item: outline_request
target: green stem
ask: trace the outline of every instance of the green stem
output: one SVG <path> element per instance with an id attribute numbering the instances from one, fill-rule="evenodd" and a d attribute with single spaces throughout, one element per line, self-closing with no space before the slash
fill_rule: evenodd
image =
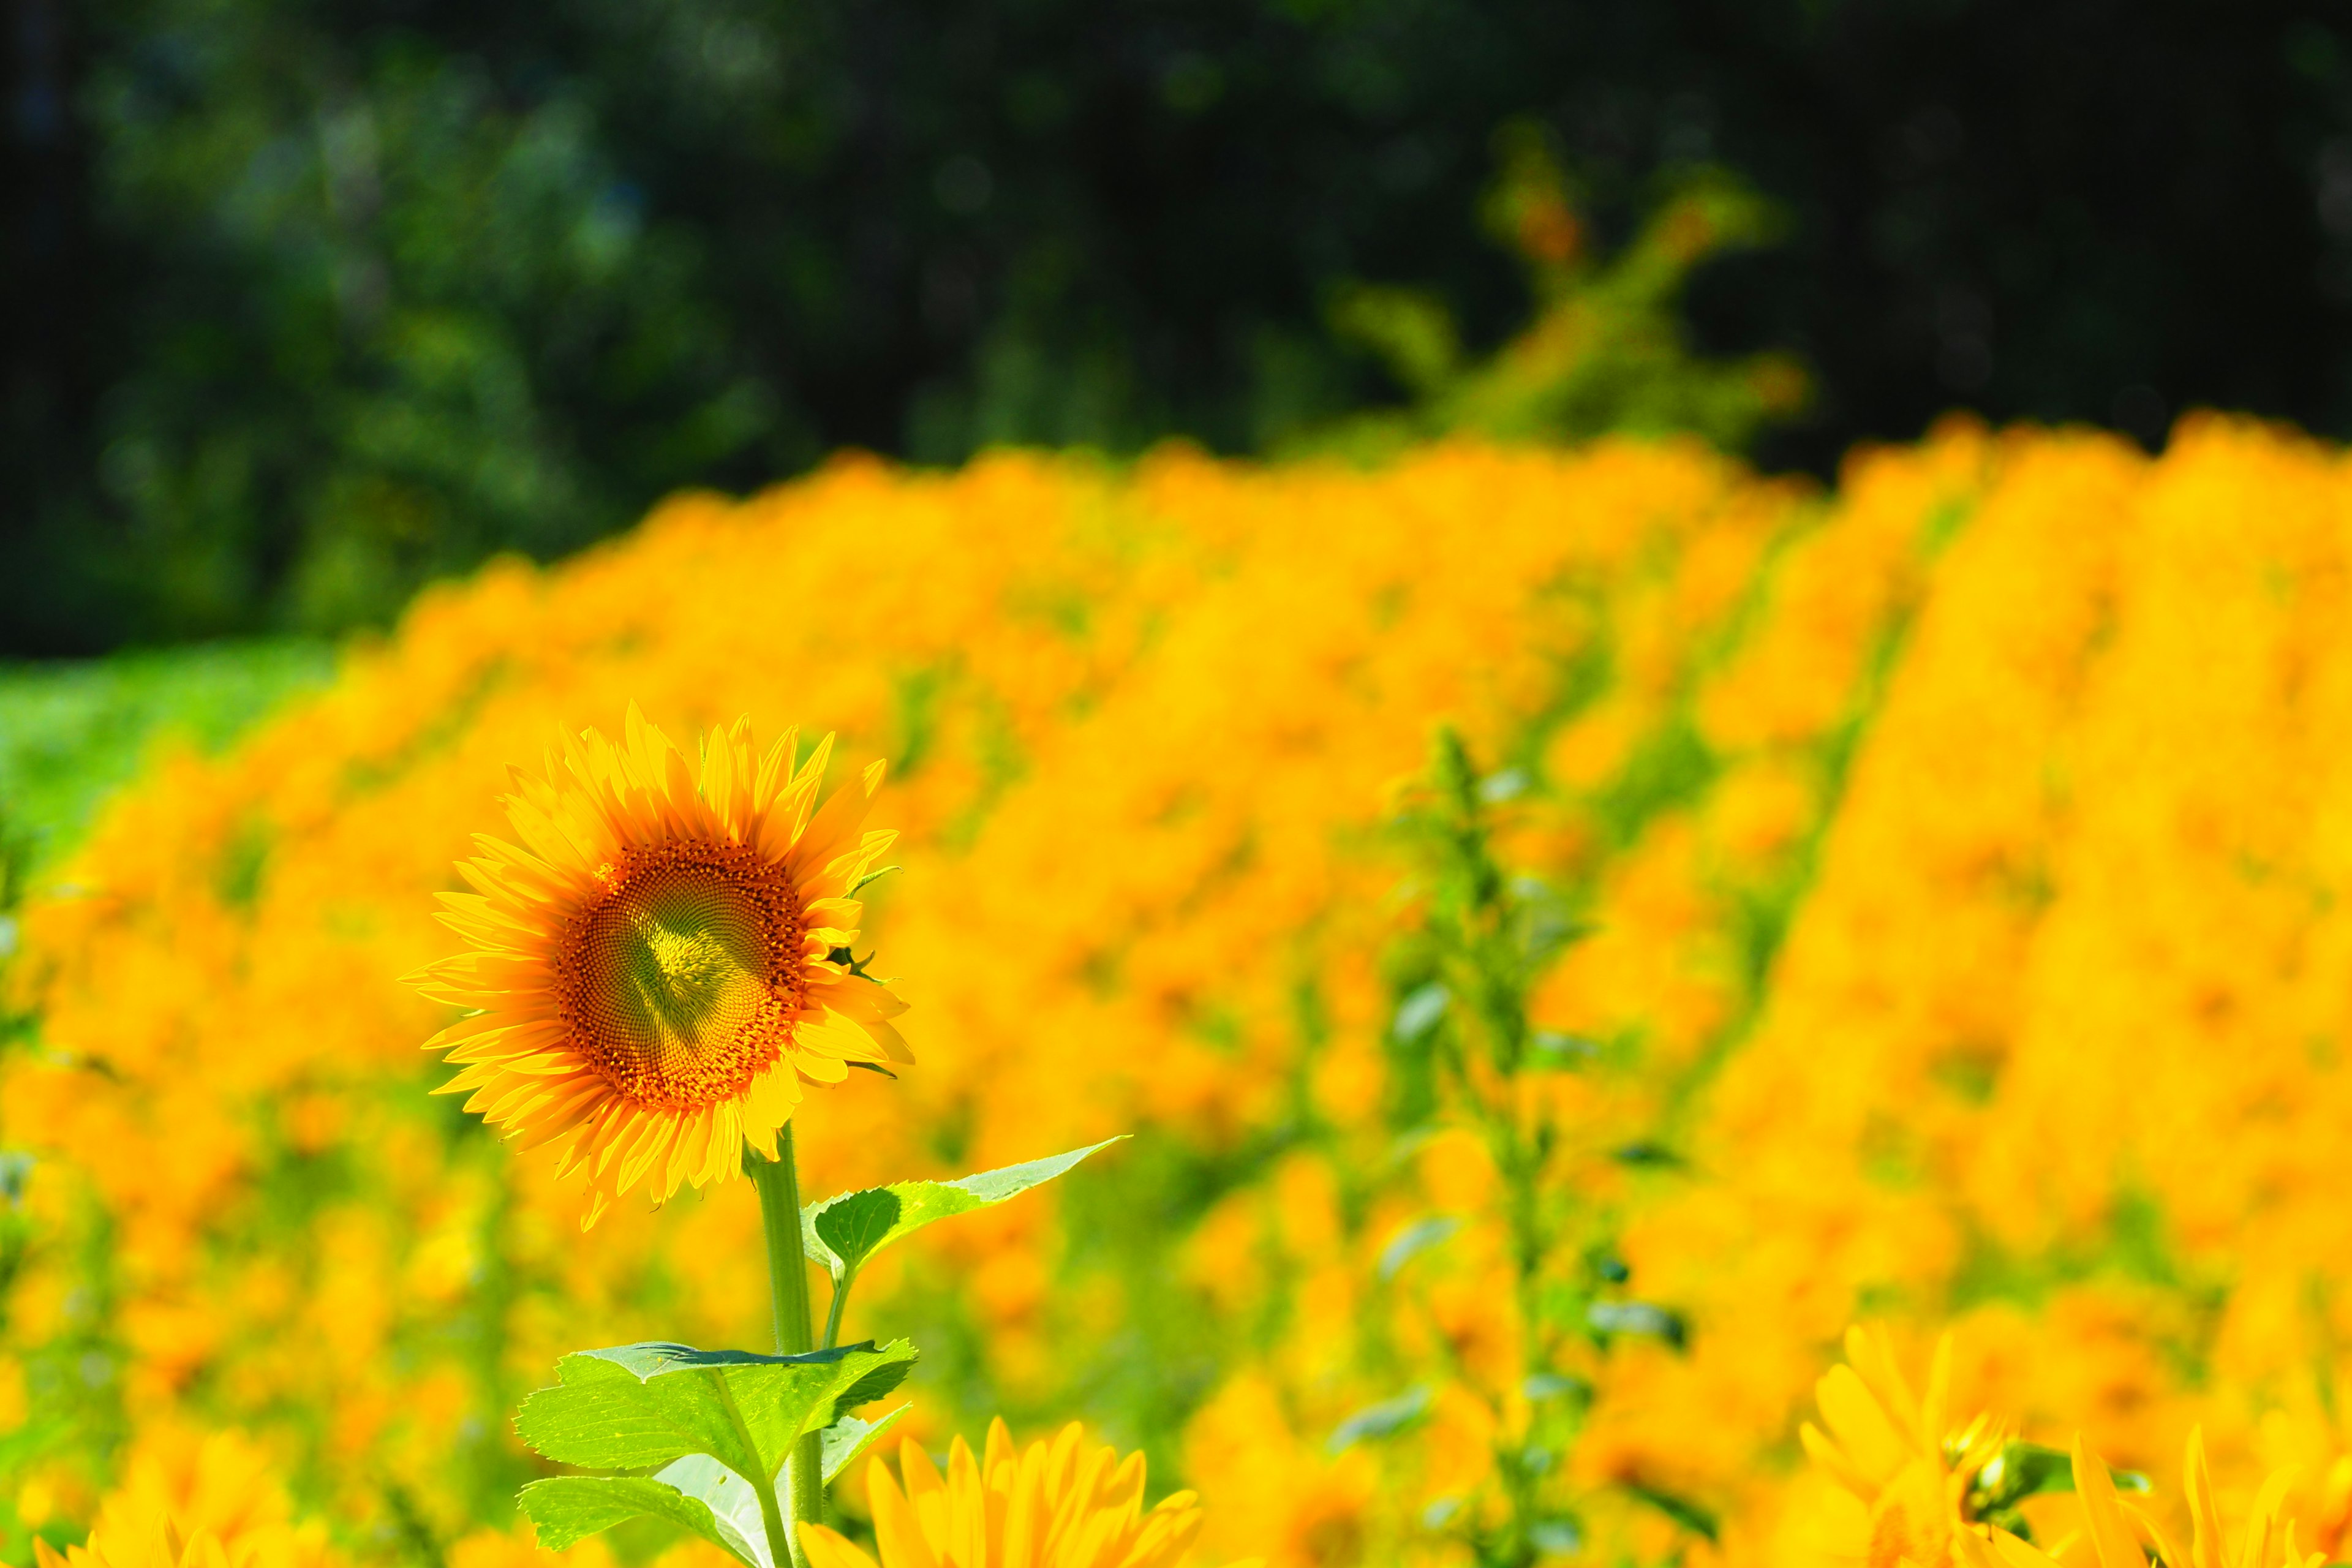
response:
<path id="1" fill-rule="evenodd" d="M 777 1159 L 772 1162 L 747 1148 L 745 1166 L 760 1195 L 769 1263 L 777 1354 L 805 1354 L 814 1349 L 807 1261 L 803 1249 L 792 1125 L 788 1121 L 779 1131 Z M 822 1435 L 812 1432 L 799 1439 L 786 1463 L 782 1501 L 791 1568 L 808 1568 L 797 1526 L 803 1522 L 823 1522 Z"/>
<path id="2" fill-rule="evenodd" d="M 856 1278 L 856 1268 L 845 1268 L 841 1275 L 834 1279 L 822 1348 L 834 1349 L 838 1343 L 845 1302 Z"/>

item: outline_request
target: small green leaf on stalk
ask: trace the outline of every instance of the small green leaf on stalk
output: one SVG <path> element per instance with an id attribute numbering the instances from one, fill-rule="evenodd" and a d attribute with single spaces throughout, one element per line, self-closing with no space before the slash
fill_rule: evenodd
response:
<path id="1" fill-rule="evenodd" d="M 1586 1321 L 1591 1328 L 1602 1334 L 1635 1334 L 1659 1338 L 1679 1352 L 1686 1346 L 1687 1326 L 1679 1315 L 1652 1303 L 1636 1301 L 1616 1302 L 1594 1302 L 1586 1310 Z"/>
<path id="2" fill-rule="evenodd" d="M 1717 1540 L 1718 1523 L 1713 1512 L 1688 1499 L 1637 1479 L 1629 1479 L 1621 1483 L 1626 1491 L 1685 1528 L 1711 1542 Z"/>
<path id="3" fill-rule="evenodd" d="M 826 1268 L 837 1283 L 886 1246 L 930 1223 L 998 1204 L 1062 1174 L 1090 1155 L 1127 1134 L 1065 1153 L 945 1182 L 912 1181 L 838 1195 L 810 1204 L 802 1210 L 803 1247 L 808 1258 Z M 877 1234 L 870 1226 L 874 1217 L 884 1213 L 883 1197 L 896 1200 L 898 1212 Z M 848 1258 L 835 1248 L 828 1228 L 853 1246 L 863 1242 L 863 1251 Z M 824 1219 L 831 1210 L 846 1205 L 856 1211 L 835 1226 Z"/>
<path id="4" fill-rule="evenodd" d="M 566 1476 L 538 1480 L 525 1486 L 518 1496 L 519 1508 L 535 1524 L 539 1546 L 556 1551 L 629 1520 L 648 1515 L 678 1524 L 719 1546 L 752 1568 L 771 1568 L 763 1550 L 754 1556 L 751 1543 L 735 1528 L 719 1521 L 706 1503 L 653 1478 Z"/>
<path id="5" fill-rule="evenodd" d="M 1530 1065 L 1539 1068 L 1567 1070 L 1583 1067 L 1597 1059 L 1601 1053 L 1600 1044 L 1589 1038 L 1549 1030 L 1537 1030 L 1528 1038 L 1528 1057 Z"/>
<path id="6" fill-rule="evenodd" d="M 898 1195 L 888 1188 L 875 1188 L 850 1194 L 819 1211 L 813 1221 L 815 1233 L 848 1268 L 855 1268 L 878 1246 L 901 1217 L 904 1205 Z"/>
<path id="7" fill-rule="evenodd" d="M 1517 768 L 1506 768 L 1481 780 L 1476 790 L 1480 800 L 1488 805 L 1506 803 L 1527 792 L 1531 781 L 1524 771 Z"/>
<path id="8" fill-rule="evenodd" d="M 843 1415 L 823 1433 L 823 1476 L 829 1486 L 910 1409 L 911 1405 L 896 1407 L 870 1423 L 851 1415 Z"/>
<path id="9" fill-rule="evenodd" d="M 1333 1457 L 1363 1439 L 1387 1437 L 1399 1433 L 1422 1417 L 1429 1408 L 1432 1394 L 1427 1387 L 1417 1387 L 1403 1394 L 1363 1408 L 1341 1422 L 1333 1431 L 1327 1448 Z"/>
<path id="10" fill-rule="evenodd" d="M 1655 1142 L 1644 1140 L 1622 1145 L 1611 1151 L 1611 1157 L 1622 1163 L 1636 1167 L 1669 1167 L 1681 1165 L 1684 1162 L 1674 1151 Z"/>
<path id="11" fill-rule="evenodd" d="M 1391 1036 L 1401 1043 L 1411 1044 L 1429 1035 L 1450 1006 L 1450 994 L 1441 983 L 1432 982 L 1413 990 L 1400 1002 L 1391 1026 Z"/>
<path id="12" fill-rule="evenodd" d="M 1383 1247 L 1378 1265 L 1378 1276 L 1384 1281 L 1391 1279 L 1415 1256 L 1447 1240 L 1459 1230 L 1461 1222 L 1454 1215 L 1432 1215 L 1413 1222 L 1402 1228 Z"/>
<path id="13" fill-rule="evenodd" d="M 1539 1552 L 1546 1555 L 1572 1555 L 1579 1552 L 1582 1543 L 1581 1531 L 1575 1521 L 1565 1519 L 1538 1520 L 1528 1528 L 1528 1540 Z"/>
<path id="14" fill-rule="evenodd" d="M 1591 1383 L 1580 1377 L 1549 1373 L 1538 1373 L 1529 1376 L 1524 1381 L 1522 1392 L 1531 1401 L 1539 1402 L 1556 1398 L 1571 1397 L 1580 1401 L 1589 1401 L 1593 1394 Z"/>

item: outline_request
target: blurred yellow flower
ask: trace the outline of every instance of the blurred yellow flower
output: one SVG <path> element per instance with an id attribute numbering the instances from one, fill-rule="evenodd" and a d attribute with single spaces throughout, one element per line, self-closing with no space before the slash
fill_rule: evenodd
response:
<path id="1" fill-rule="evenodd" d="M 2105 1463 L 2076 1436 L 2073 1449 L 2073 1477 L 2098 1568 L 2146 1568 L 2147 1559 L 2132 1524 L 2147 1531 L 2165 1568 L 2322 1568 L 2324 1552 L 2301 1553 L 2295 1547 L 2294 1522 L 2279 1517 L 2291 1473 L 2273 1472 L 2259 1493 L 2236 1552 L 2228 1550 L 2205 1461 L 2200 1428 L 2193 1428 L 2188 1443 L 2186 1479 L 2193 1531 L 2189 1552 L 2181 1552 L 2153 1518 L 2121 1502 Z M 2005 1531 L 1991 1529 L 1986 1536 L 1963 1531 L 1960 1547 L 1970 1568 L 2060 1568 L 2059 1558 Z"/>
<path id="2" fill-rule="evenodd" d="M 58 1552 L 37 1536 L 34 1544 L 37 1568 L 328 1568 L 333 1561 L 320 1526 L 291 1524 L 285 1495 L 258 1448 L 235 1434 L 223 1433 L 195 1442 L 178 1434 L 162 1435 L 134 1455 L 123 1485 L 105 1498 L 86 1543 Z"/>
<path id="3" fill-rule="evenodd" d="M 1904 1562 L 1925 1568 L 1950 1562 L 1954 1537 L 1968 1521 L 1964 1500 L 1972 1478 L 2000 1451 L 2004 1434 L 1982 1413 L 1958 1433 L 1946 1430 L 1952 1346 L 1948 1333 L 1937 1344 L 1924 1399 L 1914 1393 L 1897 1365 L 1885 1334 L 1855 1325 L 1846 1334 L 1847 1363 L 1834 1367 L 1817 1384 L 1817 1402 L 1828 1433 L 1808 1422 L 1800 1426 L 1801 1440 L 1813 1461 L 1870 1510 L 1868 1543 L 1863 1557 L 1871 1568 L 1894 1568 Z"/>
<path id="4" fill-rule="evenodd" d="M 476 894 L 443 894 L 444 920 L 473 946 L 412 976 L 425 994 L 474 1011 L 427 1043 L 466 1067 L 440 1092 L 474 1091 L 467 1104 L 529 1147 L 567 1139 L 559 1173 L 591 1173 L 590 1226 L 613 1199 L 644 1181 L 657 1199 L 739 1173 L 745 1141 L 770 1156 L 807 1082 L 840 1082 L 851 1064 L 913 1060 L 889 1019 L 904 1008 L 889 989 L 859 974 L 850 956 L 863 907 L 850 896 L 895 834 L 858 831 L 882 764 L 816 808 L 831 737 L 793 770 L 796 731 L 759 752 L 746 720 L 704 739 L 698 769 L 632 705 L 620 745 L 593 730 L 565 736 L 542 781 L 516 771 L 507 812 L 524 847 L 478 835 L 485 854 L 458 867 Z"/>
<path id="5" fill-rule="evenodd" d="M 1110 1447 L 1087 1447 L 1077 1423 L 1017 1451 L 1002 1419 L 991 1423 L 983 1458 L 978 1461 L 960 1436 L 951 1445 L 945 1478 L 912 1440 L 900 1445 L 902 1488 L 878 1456 L 868 1466 L 869 1500 L 882 1568 L 1171 1568 L 1182 1559 L 1201 1530 L 1202 1515 L 1193 1492 L 1175 1492 L 1148 1511 L 1142 1507 L 1146 1464 L 1140 1452 L 1121 1458 Z M 808 1523 L 801 1529 L 811 1568 L 876 1568 L 874 1559 L 831 1529 Z"/>

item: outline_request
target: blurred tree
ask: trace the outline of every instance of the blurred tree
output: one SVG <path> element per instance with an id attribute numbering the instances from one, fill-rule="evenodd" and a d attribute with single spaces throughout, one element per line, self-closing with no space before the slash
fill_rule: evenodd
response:
<path id="1" fill-rule="evenodd" d="M 1359 279 L 1441 305 L 1462 364 L 1485 359 L 1549 302 L 1477 222 L 1496 127 L 1526 116 L 1548 125 L 1579 193 L 1580 241 L 1598 279 L 1698 169 L 1729 169 L 1788 219 L 1784 244 L 1709 258 L 1680 292 L 1698 357 L 1789 350 L 1818 374 L 1811 414 L 1756 447 L 1765 462 L 1825 468 L 1854 437 L 1906 436 L 1955 403 L 2000 417 L 2095 418 L 2158 439 L 2173 409 L 2209 401 L 2352 431 L 2352 7 L 2263 0 L 2225 7 L 2177 0 L 1205 0 L 1178 7 L 1140 0 L 551 0 L 533 7 L 412 0 L 6 0 L 1 404 L 0 647 L 61 652 L 142 638 L 381 618 L 421 579 L 504 547 L 555 553 L 617 527 L 674 485 L 760 483 L 848 443 L 945 462 L 991 441 L 1084 442 L 1124 451 L 1177 431 L 1227 450 L 1264 450 L 1349 412 L 1422 400 L 1411 364 L 1328 329 L 1334 288 Z"/>
<path id="2" fill-rule="evenodd" d="M 1408 409 L 1355 415 L 1283 446 L 1286 449 L 1335 449 L 1374 458 L 1419 439 L 1467 432 L 1503 441 L 1575 441 L 1608 433 L 1692 432 L 1734 450 L 1748 446 L 1767 424 L 1793 418 L 1804 406 L 1808 378 L 1788 356 L 1766 353 L 1734 361 L 1709 361 L 1689 353 L 1676 310 L 1692 268 L 1720 251 L 1766 242 L 1777 228 L 1769 209 L 1745 185 L 1713 170 L 1685 176 L 1635 237 L 1606 267 L 1595 264 L 1568 184 L 1540 125 L 1517 121 L 1497 138 L 1504 165 L 1486 204 L 1488 226 L 1526 265 L 1537 306 L 1533 321 L 1482 364 L 1465 364 L 1453 316 L 1443 301 L 1420 289 L 1349 282 L 1335 289 L 1330 313 L 1335 332 L 1370 347 L 1417 399 Z"/>

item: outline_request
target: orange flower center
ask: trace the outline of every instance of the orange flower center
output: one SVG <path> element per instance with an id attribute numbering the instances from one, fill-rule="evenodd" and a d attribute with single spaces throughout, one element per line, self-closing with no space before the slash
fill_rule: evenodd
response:
<path id="1" fill-rule="evenodd" d="M 560 1010 L 578 1051 L 618 1093 L 646 1107 L 673 1111 L 694 1110 L 740 1095 L 788 1047 L 806 987 L 799 973 L 805 924 L 798 891 L 782 869 L 743 847 L 711 842 L 680 842 L 632 850 L 601 873 L 606 891 L 575 917 L 557 964 Z"/>

